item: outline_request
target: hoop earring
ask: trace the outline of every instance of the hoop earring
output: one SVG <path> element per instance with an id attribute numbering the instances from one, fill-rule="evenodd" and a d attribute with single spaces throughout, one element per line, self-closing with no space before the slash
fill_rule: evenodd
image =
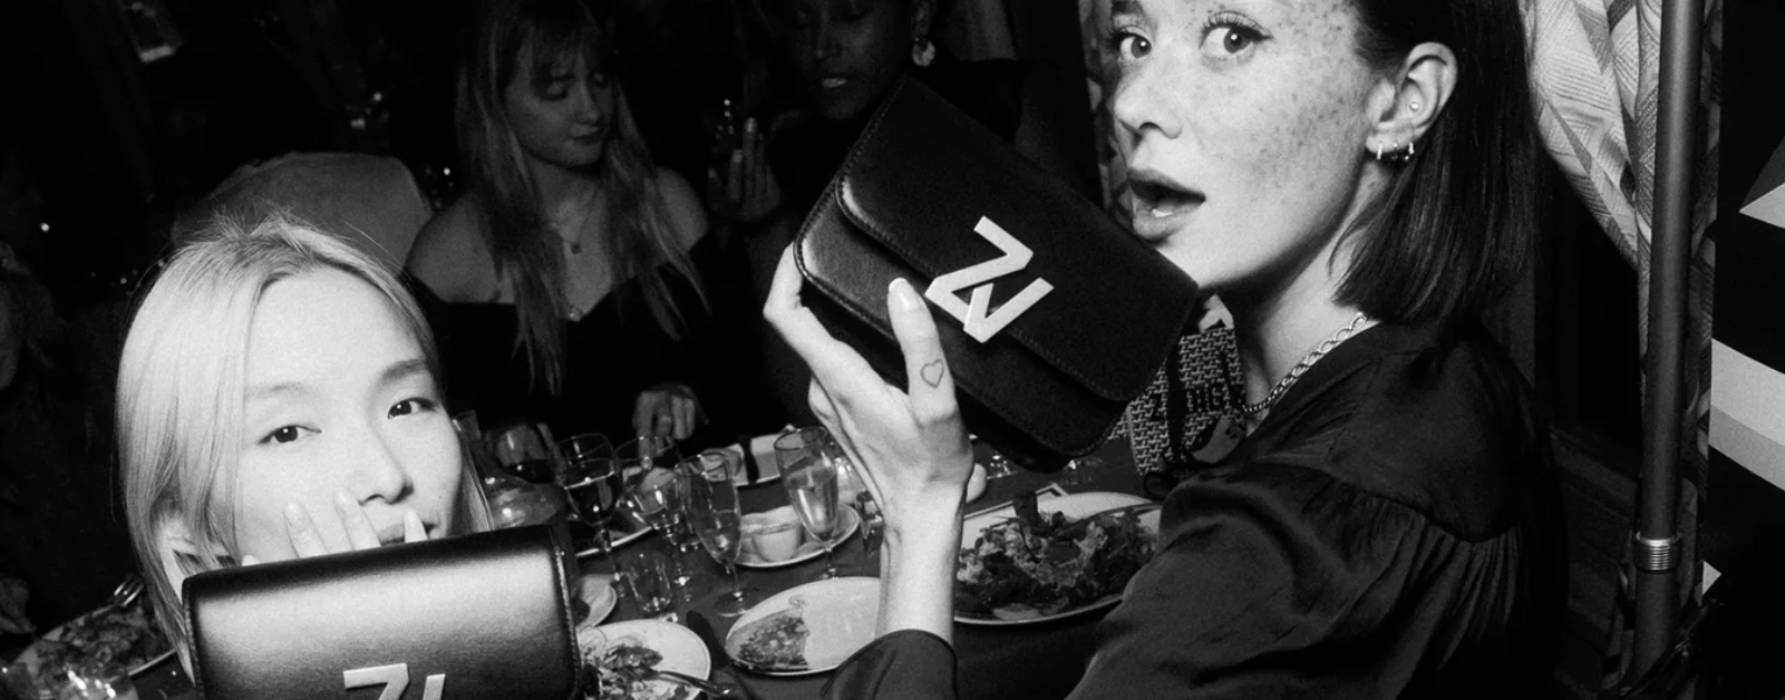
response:
<path id="1" fill-rule="evenodd" d="M 911 60 L 917 67 L 927 67 L 935 60 L 936 50 L 934 43 L 925 35 L 914 39 L 911 54 Z"/>

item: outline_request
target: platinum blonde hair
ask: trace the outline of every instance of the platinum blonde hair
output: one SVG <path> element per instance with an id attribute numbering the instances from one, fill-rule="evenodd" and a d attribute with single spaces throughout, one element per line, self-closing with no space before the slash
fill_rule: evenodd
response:
<path id="1" fill-rule="evenodd" d="M 429 326 L 412 296 L 384 264 L 347 243 L 278 213 L 249 228 L 228 219 L 215 220 L 173 254 L 138 306 L 124 344 L 118 377 L 117 430 L 126 518 L 160 624 L 184 656 L 190 632 L 174 579 L 235 564 L 235 473 L 243 439 L 246 357 L 254 314 L 265 291 L 275 282 L 316 270 L 339 270 L 367 282 L 389 300 L 438 378 L 438 363 Z M 455 513 L 459 532 L 488 529 L 474 475 L 466 473 Z M 183 533 L 189 545 L 175 549 L 169 533 Z"/>

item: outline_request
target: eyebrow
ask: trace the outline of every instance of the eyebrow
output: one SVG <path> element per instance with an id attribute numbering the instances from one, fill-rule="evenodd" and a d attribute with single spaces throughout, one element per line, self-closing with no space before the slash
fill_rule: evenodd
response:
<path id="1" fill-rule="evenodd" d="M 414 357 L 396 362 L 387 367 L 381 374 L 379 378 L 379 384 L 390 384 L 420 374 L 426 374 L 430 371 L 427 363 L 422 357 Z"/>
<path id="2" fill-rule="evenodd" d="M 430 370 L 427 361 L 419 356 L 393 362 L 381 372 L 377 380 L 378 386 L 387 386 L 420 374 L 429 374 Z M 286 394 L 307 394 L 309 390 L 302 382 L 279 382 L 271 384 L 250 387 L 246 393 L 246 400 L 254 400 Z"/>

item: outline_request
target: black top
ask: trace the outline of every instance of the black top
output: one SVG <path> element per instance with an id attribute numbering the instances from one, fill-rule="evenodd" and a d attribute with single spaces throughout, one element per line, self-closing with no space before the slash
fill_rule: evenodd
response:
<path id="1" fill-rule="evenodd" d="M 1527 697 L 1545 679 L 1563 599 L 1555 486 L 1544 436 L 1532 414 L 1523 379 L 1496 345 L 1474 326 L 1459 331 L 1382 325 L 1362 332 L 1314 366 L 1228 459 L 1182 483 L 1165 498 L 1157 555 L 1129 584 L 1121 604 L 1099 625 L 1097 650 L 1073 698 L 1248 698 Z M 911 631 L 881 638 L 844 665 L 827 690 L 830 697 L 931 698 L 953 695 L 952 651 L 933 635 Z"/>
<path id="2" fill-rule="evenodd" d="M 580 432 L 601 432 L 617 444 L 633 438 L 632 411 L 639 392 L 665 382 L 683 383 L 694 389 L 707 420 L 686 446 L 700 447 L 735 442 L 742 436 L 772 431 L 781 424 L 758 406 L 765 401 L 754 352 L 752 313 L 761 317 L 739 290 L 740 261 L 725 261 L 709 235 L 689 251 L 707 294 L 704 306 L 685 277 L 670 273 L 670 284 L 687 327 L 679 340 L 664 331 L 644 301 L 642 283 L 634 277 L 613 289 L 580 319 L 566 322 L 563 389 L 555 396 L 531 376 L 527 357 L 517 343 L 518 318 L 511 303 L 446 303 L 410 278 L 435 333 L 443 364 L 446 399 L 451 412 L 475 409 L 485 430 L 519 420 L 544 421 L 560 439 Z"/>

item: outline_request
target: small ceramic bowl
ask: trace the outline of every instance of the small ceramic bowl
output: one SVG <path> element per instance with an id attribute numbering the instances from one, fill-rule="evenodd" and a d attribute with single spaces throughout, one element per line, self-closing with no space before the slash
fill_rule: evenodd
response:
<path id="1" fill-rule="evenodd" d="M 795 556 L 803 540 L 803 529 L 792 506 L 783 506 L 766 512 L 745 514 L 741 521 L 742 549 L 762 561 L 772 563 L 786 560 Z"/>

